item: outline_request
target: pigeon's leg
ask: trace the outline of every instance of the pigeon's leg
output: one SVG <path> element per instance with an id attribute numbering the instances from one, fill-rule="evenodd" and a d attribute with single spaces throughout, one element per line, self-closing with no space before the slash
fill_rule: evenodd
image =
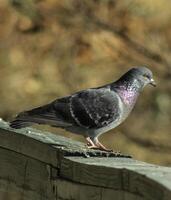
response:
<path id="1" fill-rule="evenodd" d="M 87 145 L 89 146 L 94 145 L 94 144 L 90 137 L 86 137 Z"/>
<path id="2" fill-rule="evenodd" d="M 102 150 L 108 152 L 113 152 L 113 150 L 109 149 L 108 149 L 103 145 L 99 142 L 97 138 L 93 138 L 93 141 L 90 137 L 86 137 L 86 141 L 88 142 L 87 145 L 89 149 L 95 149 Z"/>
<path id="3" fill-rule="evenodd" d="M 90 137 L 86 137 L 87 145 L 89 149 L 99 149 L 99 147 L 95 145 L 93 141 L 92 141 Z"/>
<path id="4" fill-rule="evenodd" d="M 108 152 L 113 152 L 113 150 L 111 149 L 107 149 L 104 145 L 99 142 L 97 138 L 94 140 L 96 147 L 97 145 L 98 149 Z"/>

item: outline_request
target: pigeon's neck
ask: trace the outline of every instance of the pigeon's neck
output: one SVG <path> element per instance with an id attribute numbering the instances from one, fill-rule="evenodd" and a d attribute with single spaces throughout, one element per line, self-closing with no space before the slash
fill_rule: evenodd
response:
<path id="1" fill-rule="evenodd" d="M 136 102 L 137 99 L 141 90 L 141 89 L 136 81 L 136 80 L 121 80 L 116 81 L 113 85 L 112 89 L 116 91 L 117 91 L 117 92 L 121 98 L 123 102 L 127 105 L 131 107 L 133 107 Z"/>
<path id="2" fill-rule="evenodd" d="M 139 95 L 139 93 L 135 91 L 130 90 L 126 90 L 125 88 L 121 86 L 122 87 L 120 87 L 116 89 L 119 95 L 125 104 L 132 107 L 136 102 L 137 99 Z"/>

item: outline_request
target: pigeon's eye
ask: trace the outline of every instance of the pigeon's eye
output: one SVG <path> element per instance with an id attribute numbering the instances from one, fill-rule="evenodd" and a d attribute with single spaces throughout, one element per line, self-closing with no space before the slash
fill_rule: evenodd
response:
<path id="1" fill-rule="evenodd" d="M 144 77 L 148 79 L 150 79 L 149 75 L 145 74 L 143 74 L 143 78 Z"/>

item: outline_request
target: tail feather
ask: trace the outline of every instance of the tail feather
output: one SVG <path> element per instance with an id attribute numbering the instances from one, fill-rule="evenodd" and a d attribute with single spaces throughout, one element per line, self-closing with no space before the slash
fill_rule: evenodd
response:
<path id="1" fill-rule="evenodd" d="M 24 128 L 32 125 L 34 123 L 28 120 L 28 115 L 27 111 L 25 112 L 19 113 L 16 118 L 12 121 L 10 123 L 10 127 L 17 129 Z"/>
<path id="2" fill-rule="evenodd" d="M 10 122 L 10 127 L 13 128 L 18 129 L 28 127 L 32 125 L 34 123 L 25 121 L 17 119 Z"/>
<path id="3" fill-rule="evenodd" d="M 71 126 L 71 124 L 64 121 L 60 119 L 56 116 L 56 113 L 53 108 L 50 104 L 44 106 L 32 109 L 33 110 L 25 111 L 23 112 L 18 114 L 16 118 L 12 121 L 10 123 L 10 127 L 17 129 L 24 128 L 32 125 L 36 123 L 39 124 L 47 124 L 52 126 L 61 127 L 66 127 Z"/>

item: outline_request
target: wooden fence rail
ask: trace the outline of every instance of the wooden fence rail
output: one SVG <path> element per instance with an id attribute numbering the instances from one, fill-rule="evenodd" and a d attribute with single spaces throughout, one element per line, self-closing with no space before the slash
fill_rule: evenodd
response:
<path id="1" fill-rule="evenodd" d="M 0 123 L 0 200 L 90 200 L 110 200 L 114 199 L 119 200 L 171 200 L 171 168 L 154 165 L 135 160 L 126 155 L 106 153 L 95 150 L 88 150 L 82 143 L 46 132 L 42 132 L 34 129 L 28 128 L 20 130 L 11 129 L 5 121 L 1 120 Z"/>

